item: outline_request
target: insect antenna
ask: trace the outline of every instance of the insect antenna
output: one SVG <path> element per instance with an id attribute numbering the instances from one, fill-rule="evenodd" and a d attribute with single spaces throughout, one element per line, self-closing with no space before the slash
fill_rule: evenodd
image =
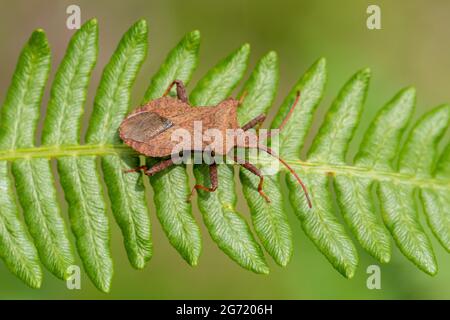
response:
<path id="1" fill-rule="evenodd" d="M 300 178 L 290 165 L 284 160 L 280 157 L 270 148 L 263 145 L 259 145 L 258 144 L 257 149 L 262 150 L 274 157 L 278 159 L 294 176 L 302 188 L 304 193 L 307 200 L 308 206 L 310 208 L 312 208 L 312 203 L 308 192 L 306 187 Z"/>
<path id="2" fill-rule="evenodd" d="M 248 94 L 248 91 L 244 91 L 240 98 L 239 98 L 238 102 L 238 106 L 240 106 L 244 103 L 243 102 Z"/>
<path id="3" fill-rule="evenodd" d="M 163 97 L 167 96 L 170 92 L 173 87 L 176 83 L 176 81 L 173 81 L 166 89 L 163 94 Z"/>
<path id="4" fill-rule="evenodd" d="M 279 133 L 283 128 L 286 124 L 292 115 L 294 111 L 296 106 L 298 105 L 300 98 L 300 91 L 297 91 L 295 100 L 288 113 L 284 119 L 283 120 L 276 133 Z M 274 135 L 272 130 L 271 130 L 267 133 L 267 137 L 270 137 Z"/>
<path id="5" fill-rule="evenodd" d="M 278 129 L 281 131 L 286 124 L 288 120 L 289 120 L 292 115 L 295 108 L 298 104 L 300 99 L 300 91 L 297 91 L 295 100 L 289 111 L 287 115 L 282 122 Z"/>

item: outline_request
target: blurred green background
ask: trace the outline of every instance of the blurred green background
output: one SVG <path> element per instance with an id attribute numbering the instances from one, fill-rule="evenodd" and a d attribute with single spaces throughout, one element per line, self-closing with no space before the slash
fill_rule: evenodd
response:
<path id="1" fill-rule="evenodd" d="M 167 53 L 186 32 L 197 29 L 202 32 L 201 61 L 192 83 L 219 60 L 244 42 L 249 42 L 252 47 L 251 67 L 266 51 L 273 50 L 279 53 L 281 72 L 280 85 L 274 109 L 305 69 L 322 55 L 328 59 L 329 78 L 326 95 L 311 134 L 316 132 L 326 108 L 344 82 L 357 70 L 367 66 L 373 70 L 373 76 L 364 115 L 350 151 L 349 160 L 353 155 L 365 129 L 377 110 L 402 87 L 412 84 L 418 89 L 417 117 L 437 104 L 449 101 L 450 67 L 450 2 L 446 0 L 404 0 L 390 1 L 340 0 L 253 1 L 237 0 L 146 1 L 142 0 L 115 1 L 42 1 L 15 0 L 7 3 L 3 1 L 0 13 L 0 38 L 2 45 L 0 57 L 0 98 L 3 100 L 21 48 L 33 30 L 39 27 L 46 31 L 52 48 L 53 58 L 52 76 L 74 31 L 66 29 L 66 7 L 71 4 L 80 5 L 82 21 L 95 17 L 99 20 L 100 33 L 99 58 L 92 80 L 86 108 L 86 118 L 90 115 L 94 93 L 103 67 L 109 58 L 122 34 L 139 18 L 145 18 L 149 24 L 149 54 L 134 87 L 133 103 L 139 103 L 151 76 L 162 61 Z M 292 262 L 285 268 L 278 267 L 269 259 L 272 271 L 268 276 L 255 275 L 240 268 L 218 249 L 202 226 L 204 247 L 199 267 L 190 268 L 169 244 L 155 216 L 153 204 L 149 203 L 152 213 L 154 248 L 154 256 L 145 271 L 134 271 L 128 263 L 118 227 L 112 222 L 112 248 L 115 261 L 115 275 L 111 293 L 106 295 L 96 290 L 83 273 L 81 290 L 68 291 L 65 284 L 46 272 L 41 290 L 31 290 L 9 273 L 0 262 L 0 298 L 86 299 L 93 298 L 170 299 L 183 298 L 247 298 L 276 299 L 323 298 L 331 299 L 426 298 L 441 299 L 450 297 L 450 255 L 432 238 L 440 269 L 437 276 L 430 277 L 418 270 L 395 249 L 391 264 L 381 266 L 382 290 L 369 290 L 366 286 L 366 267 L 378 263 L 359 248 L 360 266 L 354 279 L 346 280 L 333 268 L 304 235 L 290 207 L 286 206 L 295 239 L 295 248 Z M 366 9 L 370 3 L 380 5 L 382 12 L 382 30 L 367 30 L 366 25 Z M 248 218 L 249 214 L 238 186 L 240 211 Z M 201 225 L 201 218 L 195 208 L 195 216 Z"/>

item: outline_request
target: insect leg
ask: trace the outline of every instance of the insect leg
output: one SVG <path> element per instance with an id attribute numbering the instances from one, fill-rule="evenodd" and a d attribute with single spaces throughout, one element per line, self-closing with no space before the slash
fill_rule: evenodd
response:
<path id="1" fill-rule="evenodd" d="M 146 170 L 149 168 L 145 165 L 141 166 L 131 169 L 122 171 L 125 173 L 139 172 L 141 170 Z"/>
<path id="2" fill-rule="evenodd" d="M 261 114 L 251 120 L 243 126 L 242 127 L 243 130 L 246 131 L 254 127 L 259 124 L 260 124 L 265 121 L 266 116 L 265 114 Z"/>
<path id="3" fill-rule="evenodd" d="M 152 176 L 157 173 L 175 164 L 173 162 L 172 158 L 167 160 L 164 160 L 156 164 L 149 169 L 145 170 L 144 173 L 148 176 Z"/>
<path id="4" fill-rule="evenodd" d="M 236 157 L 234 159 L 236 163 L 237 163 L 255 175 L 259 177 L 260 180 L 258 185 L 257 190 L 262 197 L 269 203 L 271 202 L 269 198 L 264 192 L 262 188 L 263 188 L 264 177 L 259 169 L 255 166 L 247 161 L 243 161 Z"/>
<path id="5" fill-rule="evenodd" d="M 265 121 L 266 116 L 265 114 L 261 114 L 251 120 L 243 126 L 242 127 L 243 130 L 246 131 L 254 127 L 259 124 L 260 124 Z M 278 132 L 282 130 L 285 125 L 292 115 L 294 110 L 298 103 L 300 98 L 300 93 L 298 90 L 296 97 L 296 98 L 287 115 L 283 120 L 281 124 L 278 129 Z M 268 136 L 272 136 L 272 131 L 270 131 L 269 133 L 268 131 Z"/>
<path id="6" fill-rule="evenodd" d="M 209 167 L 209 171 L 211 187 L 207 187 L 199 184 L 196 184 L 193 188 L 186 202 L 190 202 L 190 198 L 191 198 L 195 190 L 202 190 L 208 192 L 213 192 L 217 190 L 218 184 L 217 164 L 216 163 L 212 163 Z"/>
<path id="7" fill-rule="evenodd" d="M 177 98 L 186 103 L 188 103 L 188 100 L 185 86 L 181 80 L 174 80 L 168 87 L 164 93 L 163 96 L 167 96 L 174 85 L 176 84 L 177 88 Z"/>

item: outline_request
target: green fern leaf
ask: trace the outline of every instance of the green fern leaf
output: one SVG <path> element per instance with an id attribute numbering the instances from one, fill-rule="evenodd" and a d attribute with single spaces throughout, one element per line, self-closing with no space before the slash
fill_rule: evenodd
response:
<path id="1" fill-rule="evenodd" d="M 291 230 L 287 220 L 287 217 L 283 209 L 283 204 L 282 195 L 279 183 L 279 175 L 264 177 L 264 191 L 269 197 L 272 202 L 269 203 L 262 197 L 257 190 L 259 182 L 259 178 L 252 173 L 241 167 L 240 174 L 243 191 L 251 212 L 253 225 L 258 236 L 267 251 L 279 265 L 285 266 L 289 263 L 293 249 Z M 279 76 L 278 58 L 275 52 L 270 52 L 261 58 L 241 91 L 241 95 L 246 94 L 242 104 L 238 109 L 238 120 L 241 126 L 259 115 L 267 113 L 275 97 Z"/>
<path id="2" fill-rule="evenodd" d="M 450 203 L 450 196 L 447 190 L 443 190 L 435 188 L 423 188 L 420 193 L 421 200 L 423 201 L 428 224 L 436 237 L 445 249 L 450 253 L 450 217 L 448 210 Z"/>
<path id="3" fill-rule="evenodd" d="M 245 44 L 222 60 L 200 79 L 190 95 L 191 104 L 197 106 L 204 106 L 217 104 L 229 96 L 242 78 L 247 68 L 250 51 L 250 47 L 249 44 Z"/>
<path id="4" fill-rule="evenodd" d="M 6 150 L 30 147 L 34 145 L 34 136 L 40 111 L 39 109 L 45 84 L 50 68 L 50 51 L 45 34 L 42 30 L 37 30 L 31 36 L 21 53 L 1 114 L 0 141 L 0 148 Z M 44 185 L 39 185 L 40 179 L 34 180 L 37 174 L 36 170 L 43 169 L 49 171 L 49 167 L 41 162 L 32 164 L 30 159 L 16 160 L 13 165 L 16 178 L 18 191 L 22 191 L 21 196 L 21 204 L 24 209 L 26 220 L 38 249 L 43 262 L 52 272 L 63 277 L 65 270 L 65 263 L 73 259 L 58 207 L 51 206 L 56 202 L 53 184 L 44 179 Z M 1 194 L 0 199 L 0 249 L 1 256 L 10 270 L 32 287 L 40 287 L 42 275 L 38 260 L 36 249 L 28 237 L 24 228 L 18 218 L 18 212 L 12 187 L 8 174 L 6 161 L 0 161 Z M 40 228 L 52 232 L 55 236 L 51 238 L 41 232 Z"/>
<path id="5" fill-rule="evenodd" d="M 36 30 L 22 51 L 1 112 L 0 133 L 0 256 L 10 270 L 31 287 L 40 287 L 43 274 L 38 260 L 58 278 L 66 279 L 69 266 L 76 262 L 58 202 L 55 183 L 50 164 L 51 158 L 56 158 L 60 181 L 63 188 L 78 251 L 87 274 L 100 291 L 110 291 L 113 269 L 110 247 L 110 229 L 97 160 L 100 161 L 114 216 L 123 233 L 125 247 L 131 264 L 138 269 L 144 268 L 152 255 L 151 228 L 142 174 L 125 174 L 124 170 L 140 165 L 140 156 L 120 142 L 118 127 L 130 108 L 130 92 L 147 52 L 147 24 L 141 19 L 125 33 L 104 70 L 98 88 L 86 137 L 87 144 L 80 145 L 80 129 L 89 80 L 97 58 L 98 31 L 96 20 L 90 20 L 74 34 L 53 81 L 40 147 L 34 144 L 42 97 L 50 67 L 50 50 L 44 32 Z M 350 279 L 356 272 L 358 257 L 355 247 L 335 214 L 336 207 L 342 212 L 345 223 L 365 250 L 382 263 L 391 260 L 391 234 L 402 253 L 422 270 L 433 276 L 437 271 L 437 264 L 430 241 L 419 221 L 419 203 L 423 206 L 429 227 L 446 250 L 450 252 L 450 191 L 450 145 L 439 155 L 438 146 L 450 122 L 450 106 L 442 105 L 423 116 L 413 127 L 400 153 L 400 143 L 413 115 L 416 91 L 412 88 L 403 89 L 381 109 L 367 130 L 353 163 L 346 163 L 347 150 L 362 113 L 370 75 L 367 69 L 357 72 L 343 88 L 329 110 L 305 160 L 300 157 L 316 109 L 323 95 L 327 76 L 325 59 L 319 59 L 291 89 L 270 127 L 277 129 L 286 117 L 299 91 L 301 101 L 277 138 L 269 142 L 304 180 L 312 200 L 313 208 L 308 208 L 304 193 L 292 175 L 287 176 L 290 200 L 306 234 L 337 270 Z M 236 209 L 236 197 L 233 166 L 221 163 L 218 167 L 219 188 L 215 193 L 198 192 L 198 204 L 208 231 L 221 250 L 242 267 L 263 274 L 270 272 L 263 253 L 248 224 Z M 150 178 L 158 218 L 171 244 L 190 265 L 197 265 L 201 250 L 201 235 L 187 199 L 190 193 L 185 165 L 171 167 Z M 285 213 L 280 173 L 264 178 L 264 192 L 273 200 L 268 204 L 257 191 L 259 178 L 241 168 L 240 175 L 244 195 L 250 208 L 253 226 L 263 246 L 278 265 L 285 266 L 289 261 L 293 248 L 291 230 Z M 246 72 L 250 49 L 249 45 L 244 45 L 220 62 L 200 80 L 190 95 L 191 105 L 214 105 L 231 95 Z M 278 60 L 275 52 L 270 52 L 259 61 L 238 95 L 244 100 L 238 111 L 238 121 L 242 125 L 262 113 L 267 113 L 274 99 L 278 82 Z M 142 103 L 159 97 L 175 78 L 188 83 L 197 65 L 200 34 L 194 31 L 187 34 L 169 54 L 150 82 Z M 208 165 L 194 165 L 194 174 L 198 184 L 210 185 Z M 8 171 L 10 161 L 17 194 L 31 238 L 19 218 L 13 184 Z M 330 182 L 332 181 L 338 206 L 334 206 Z M 380 204 L 382 223 L 376 214 L 377 200 Z M 148 165 L 153 165 L 159 159 L 147 159 Z M 266 162 L 263 158 L 257 165 L 264 169 Z"/>
<path id="6" fill-rule="evenodd" d="M 377 218 L 375 208 L 371 194 L 374 181 L 367 177 L 354 177 L 346 175 L 338 175 L 335 179 L 335 186 L 337 193 L 337 199 L 345 220 L 364 249 L 381 262 L 388 263 L 391 257 L 391 246 L 389 234 Z M 392 163 L 396 155 L 402 134 L 412 115 L 415 101 L 415 89 L 407 88 L 398 93 L 379 113 L 367 131 L 355 160 L 355 166 L 368 168 L 367 170 L 392 168 Z"/>
<path id="7" fill-rule="evenodd" d="M 354 276 L 358 262 L 358 257 L 354 245 L 333 213 L 332 197 L 329 188 L 327 175 L 311 172 L 305 172 L 301 175 L 308 187 L 312 200 L 313 209 L 308 209 L 305 205 L 304 197 L 298 187 L 297 183 L 292 177 L 288 177 L 288 184 L 291 191 L 291 200 L 301 221 L 304 231 L 339 272 L 349 279 Z M 345 160 L 345 154 L 361 114 L 369 80 L 370 72 L 366 69 L 355 74 L 343 88 L 329 110 L 316 138 L 315 138 L 308 156 L 308 161 L 322 163 L 342 164 Z"/>
<path id="8" fill-rule="evenodd" d="M 94 107 L 86 137 L 86 142 L 97 145 L 115 145 L 121 140 L 118 136 L 118 127 L 130 108 L 130 96 L 131 88 L 147 53 L 147 25 L 144 20 L 140 20 L 131 27 L 123 36 L 109 62 L 104 69 L 94 102 Z M 141 173 L 128 174 L 123 171 L 140 166 L 140 160 L 138 156 L 130 155 L 119 156 L 115 155 L 109 155 L 101 157 L 101 162 L 114 216 L 122 231 L 129 260 L 134 268 L 143 269 L 152 256 L 151 228 L 144 187 Z"/>
<path id="9" fill-rule="evenodd" d="M 258 62 L 249 78 L 244 85 L 240 92 L 239 97 L 246 96 L 237 110 L 239 124 L 243 125 L 261 114 L 265 114 L 267 113 L 275 98 L 279 80 L 279 65 L 277 53 L 272 51 L 262 57 Z"/>
<path id="10" fill-rule="evenodd" d="M 424 210 L 427 218 L 428 224 L 436 237 L 447 251 L 450 252 L 450 215 L 448 212 L 448 208 L 450 208 L 450 193 L 444 188 L 430 188 L 424 187 L 419 194 L 424 204 Z M 431 176 L 434 176 L 445 181 L 445 177 L 450 177 L 450 144 L 449 144 L 438 161 L 438 166 Z"/>
<path id="11" fill-rule="evenodd" d="M 258 273 L 268 273 L 269 271 L 264 259 L 262 251 L 252 234 L 246 222 L 235 209 L 236 199 L 234 184 L 234 173 L 232 165 L 218 165 L 218 174 L 219 186 L 216 192 L 209 193 L 199 190 L 198 195 L 198 204 L 206 226 L 212 238 L 227 255 L 243 267 Z M 221 61 L 200 80 L 192 92 L 190 98 L 191 103 L 195 106 L 208 105 L 214 105 L 229 96 L 243 76 L 247 66 L 250 49 L 249 45 L 245 44 Z M 208 165 L 194 165 L 194 174 L 198 184 L 210 186 Z"/>
<path id="12" fill-rule="evenodd" d="M 158 218 L 171 244 L 189 264 L 193 266 L 197 265 L 202 246 L 200 230 L 192 214 L 192 209 L 191 204 L 186 202 L 190 192 L 188 182 L 188 178 L 184 164 L 170 168 L 151 177 L 150 181 L 154 190 L 154 199 Z M 161 67 L 156 73 L 151 80 L 145 95 L 143 103 L 162 96 L 164 92 L 174 79 L 178 79 L 187 84 L 196 68 L 198 61 L 198 54 L 200 42 L 200 34 L 197 30 L 187 34 L 168 55 Z M 148 164 L 151 165 L 156 161 L 149 159 Z"/>
<path id="13" fill-rule="evenodd" d="M 65 279 L 67 267 L 74 263 L 74 257 L 63 220 L 61 216 L 59 207 L 54 205 L 57 201 L 55 188 L 52 179 L 49 163 L 44 159 L 21 159 L 13 162 L 12 167 L 20 202 L 24 209 L 25 219 L 38 250 L 42 262 L 49 270 L 61 279 Z M 34 137 L 40 112 L 40 103 L 50 67 L 50 50 L 44 33 L 39 31 L 32 35 L 29 44 L 29 49 L 24 51 L 8 95 L 7 101 L 2 110 L 2 117 L 4 125 L 0 134 L 0 146 L 5 149 L 25 148 L 34 146 Z"/>
<path id="14" fill-rule="evenodd" d="M 58 159 L 58 170 L 60 177 L 60 181 L 65 193 L 65 197 L 68 203 L 69 209 L 69 213 L 72 229 L 75 235 L 78 252 L 88 275 L 98 289 L 104 292 L 108 292 L 110 288 L 113 272 L 113 266 L 110 248 L 110 236 L 109 223 L 106 212 L 102 187 L 97 169 L 95 156 L 69 156 Z"/>
<path id="15" fill-rule="evenodd" d="M 189 83 L 190 79 L 198 64 L 198 59 L 200 43 L 200 32 L 196 30 L 185 35 L 173 49 L 169 53 L 160 68 L 155 74 L 150 81 L 149 87 L 146 91 L 142 104 L 144 104 L 154 99 L 160 98 L 171 82 L 177 79 L 183 81 L 186 86 Z M 172 93 L 175 93 L 175 88 L 173 88 Z"/>
<path id="16" fill-rule="evenodd" d="M 424 231 L 418 220 L 418 212 L 414 197 L 415 185 L 399 185 L 394 182 L 380 184 L 378 190 L 381 200 L 381 205 L 384 219 L 396 242 L 403 254 L 420 268 L 427 273 L 433 275 L 437 273 L 437 264 L 430 241 Z M 437 152 L 437 144 L 448 126 L 450 114 L 450 107 L 445 105 L 432 111 L 419 120 L 410 134 L 401 153 L 399 164 L 400 172 L 408 175 L 427 176 L 431 174 Z"/>
<path id="17" fill-rule="evenodd" d="M 69 213 L 72 229 L 75 235 L 77 247 L 87 273 L 97 287 L 104 292 L 109 291 L 112 275 L 112 261 L 109 246 L 109 224 L 106 214 L 102 188 L 99 175 L 96 166 L 95 156 L 80 157 L 75 155 L 58 158 L 58 170 L 61 182 L 69 208 Z M 75 33 L 69 45 L 65 55 L 58 69 L 52 86 L 47 115 L 44 125 L 43 134 L 43 144 L 47 146 L 76 145 L 80 143 L 80 126 L 86 94 L 91 72 L 95 64 L 97 56 L 98 29 L 96 20 L 90 20 L 79 30 Z"/>
<path id="18" fill-rule="evenodd" d="M 271 125 L 271 128 L 278 128 L 286 117 L 293 104 L 298 91 L 300 94 L 299 106 L 294 111 L 290 119 L 279 134 L 279 152 L 281 157 L 285 159 L 299 159 L 301 150 L 305 142 L 306 137 L 311 125 L 314 113 L 319 104 L 324 93 L 327 78 L 326 61 L 323 57 L 312 65 L 302 77 L 298 80 L 282 103 Z"/>
<path id="19" fill-rule="evenodd" d="M 443 180 L 444 180 L 450 176 L 450 143 L 449 143 L 442 154 L 436 166 L 436 170 L 435 175 L 439 178 Z"/>

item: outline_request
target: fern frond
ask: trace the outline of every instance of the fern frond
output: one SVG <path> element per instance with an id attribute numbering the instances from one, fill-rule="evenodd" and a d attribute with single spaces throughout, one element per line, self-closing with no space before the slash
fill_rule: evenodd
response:
<path id="1" fill-rule="evenodd" d="M 100 145 L 108 145 L 117 144 L 120 140 L 117 129 L 130 108 L 130 91 L 147 52 L 147 25 L 144 20 L 140 20 L 131 27 L 123 36 L 103 72 L 94 102 L 94 107 L 86 137 L 86 143 Z M 133 155 L 109 155 L 101 157 L 101 164 L 114 216 L 122 231 L 124 238 L 124 242 L 130 262 L 136 269 L 143 269 L 152 256 L 151 228 L 144 187 L 141 174 L 132 175 L 124 173 L 124 170 L 134 168 L 140 165 L 140 157 Z"/>
<path id="2" fill-rule="evenodd" d="M 37 30 L 31 36 L 21 53 L 1 113 L 0 140 L 0 148 L 8 150 L 23 147 L 32 147 L 39 114 L 39 109 L 45 84 L 50 68 L 50 51 L 45 34 L 42 30 Z M 21 203 L 24 209 L 25 217 L 38 249 L 42 260 L 50 270 L 60 276 L 64 275 L 65 268 L 58 263 L 65 264 L 65 259 L 73 260 L 58 207 L 52 207 L 56 202 L 54 186 L 51 180 L 37 178 L 39 170 L 50 171 L 50 167 L 41 161 L 34 166 L 29 159 L 18 159 L 13 164 L 19 190 L 23 191 Z M 10 270 L 32 287 L 40 287 L 42 276 L 36 249 L 28 237 L 24 228 L 18 218 L 18 209 L 15 203 L 14 192 L 7 169 L 8 165 L 6 161 L 0 161 L 0 168 L 1 193 L 0 200 L 1 215 L 0 236 L 0 255 Z M 54 234 L 54 238 L 50 238 L 39 229 L 43 229 Z M 48 244 L 50 251 L 46 251 Z M 46 183 L 41 186 L 39 182 Z"/>
<path id="3" fill-rule="evenodd" d="M 171 167 L 165 172 L 158 173 L 149 179 L 154 191 L 154 200 L 158 218 L 171 244 L 189 264 L 193 266 L 197 265 L 201 251 L 202 243 L 200 230 L 192 214 L 192 209 L 191 204 L 186 202 L 190 192 L 186 170 L 184 165 Z M 162 96 L 164 92 L 174 79 L 178 79 L 182 81 L 187 85 L 198 64 L 198 56 L 200 41 L 200 34 L 197 30 L 187 34 L 168 55 L 161 67 L 151 80 L 143 101 L 144 103 Z M 153 165 L 156 161 L 148 159 L 148 164 Z M 168 194 L 173 196 L 167 197 Z"/>
<path id="4" fill-rule="evenodd" d="M 200 190 L 198 194 L 198 204 L 206 226 L 212 238 L 227 255 L 243 267 L 258 273 L 268 273 L 269 270 L 260 247 L 254 238 L 247 223 L 235 209 L 237 202 L 234 183 L 234 171 L 231 165 L 223 164 L 218 166 L 218 178 L 221 182 L 216 192 L 210 194 Z M 248 43 L 244 45 L 221 61 L 201 79 L 191 93 L 190 102 L 196 106 L 216 104 L 228 97 L 246 72 L 250 49 Z M 208 165 L 194 165 L 194 174 L 198 184 L 210 186 Z"/>
<path id="5" fill-rule="evenodd" d="M 59 177 L 68 205 L 71 228 L 75 236 L 78 252 L 87 274 L 98 289 L 105 292 L 110 290 L 113 272 L 110 244 L 110 229 L 100 171 L 102 170 L 114 217 L 121 229 L 128 258 L 134 268 L 143 269 L 152 256 L 151 225 L 142 175 L 123 172 L 140 164 L 142 158 L 119 140 L 117 128 L 130 109 L 131 90 L 147 52 L 147 23 L 142 20 L 135 23 L 123 36 L 105 68 L 97 90 L 84 144 L 80 144 L 81 124 L 90 76 L 97 59 L 98 33 L 97 21 L 93 19 L 85 23 L 73 36 L 53 81 L 40 145 L 34 144 L 42 97 L 50 68 L 50 50 L 43 30 L 35 31 L 22 51 L 1 111 L 0 134 L 0 256 L 10 270 L 31 287 L 40 287 L 42 280 L 41 263 L 58 278 L 66 280 L 68 268 L 76 262 L 57 197 L 55 182 L 51 169 L 51 159 L 56 159 Z M 400 91 L 380 110 L 370 125 L 352 162 L 347 162 L 347 151 L 363 112 L 370 76 L 368 68 L 357 72 L 343 87 L 329 109 L 305 159 L 301 155 L 317 108 L 324 94 L 327 77 L 326 61 L 322 58 L 315 62 L 295 84 L 283 102 L 270 127 L 278 129 L 300 90 L 300 104 L 279 135 L 279 140 L 270 142 L 305 181 L 314 207 L 309 208 L 296 180 L 290 175 L 286 176 L 290 201 L 305 233 L 318 249 L 343 276 L 351 278 L 357 270 L 358 256 L 355 245 L 337 216 L 336 206 L 342 214 L 344 221 L 362 248 L 382 263 L 391 260 L 391 236 L 404 255 L 427 274 L 434 275 L 438 269 L 432 246 L 418 216 L 422 205 L 430 229 L 445 249 L 450 252 L 450 143 L 440 155 L 438 146 L 450 123 L 450 105 L 441 105 L 419 119 L 402 145 L 404 135 L 411 123 L 415 104 L 415 89 L 409 87 Z M 218 166 L 219 188 L 215 193 L 198 192 L 198 205 L 209 234 L 223 252 L 245 269 L 264 274 L 270 272 L 263 251 L 246 220 L 237 210 L 233 166 L 222 164 Z M 186 202 L 190 192 L 186 166 L 180 164 L 150 177 L 157 217 L 170 243 L 191 266 L 198 264 L 202 246 L 200 229 L 192 214 L 192 205 Z M 245 170 L 240 170 L 243 193 L 250 209 L 253 228 L 263 247 L 279 266 L 287 266 L 293 251 L 292 234 L 286 214 L 281 184 L 282 172 L 264 177 L 264 191 L 272 201 L 268 204 L 257 191 L 259 179 Z M 247 69 L 251 46 L 245 44 L 216 64 L 195 86 L 190 95 L 190 103 L 195 106 L 213 105 L 228 97 L 241 81 Z M 267 113 L 276 95 L 279 76 L 278 58 L 275 52 L 269 52 L 260 59 L 239 92 L 244 99 L 238 110 L 238 122 L 242 124 L 262 113 Z M 188 84 L 198 64 L 200 32 L 194 31 L 189 33 L 172 49 L 159 69 L 151 79 L 142 103 L 158 98 L 173 80 L 179 79 Z M 207 165 L 194 165 L 194 174 L 198 184 L 210 185 Z M 20 221 L 16 198 L 23 209 L 26 226 Z M 150 166 L 159 159 L 145 159 Z M 15 189 L 8 168 L 10 162 Z M 376 214 L 379 205 L 382 217 Z M 265 160 L 257 164 L 264 168 Z"/>
<path id="6" fill-rule="evenodd" d="M 414 197 L 415 186 L 401 185 L 389 182 L 379 184 L 377 191 L 380 197 L 383 217 L 386 225 L 392 234 L 402 253 L 424 271 L 432 275 L 437 273 L 437 264 L 430 241 L 424 231 L 418 219 L 418 212 Z M 400 154 L 399 169 L 401 173 L 421 177 L 430 175 L 437 151 L 437 143 L 448 126 L 450 106 L 445 105 L 431 111 L 418 121 L 409 136 Z"/>
<path id="7" fill-rule="evenodd" d="M 270 203 L 263 199 L 257 190 L 259 178 L 242 167 L 240 170 L 240 179 L 242 183 L 243 192 L 250 209 L 253 225 L 258 236 L 267 252 L 271 255 L 275 262 L 281 266 L 285 266 L 289 263 L 293 249 L 293 245 L 290 225 L 288 224 L 287 217 L 283 209 L 283 202 L 278 175 L 266 177 L 264 181 L 264 187 L 267 193 L 271 194 Z M 238 120 L 240 125 L 243 125 L 258 115 L 267 113 L 275 97 L 278 84 L 279 75 L 278 58 L 275 52 L 270 52 L 261 58 L 248 80 L 243 87 L 242 94 L 246 93 L 246 96 L 238 110 Z"/>
<path id="8" fill-rule="evenodd" d="M 68 203 L 71 226 L 75 235 L 78 251 L 87 273 L 97 287 L 103 291 L 108 291 L 111 283 L 113 269 L 109 244 L 110 240 L 108 219 L 107 219 L 102 187 L 99 174 L 97 170 L 95 156 L 85 156 L 81 157 L 74 155 L 58 158 L 57 164 L 60 181 Z M 75 33 L 55 76 L 51 91 L 51 95 L 43 130 L 43 145 L 75 145 L 80 143 L 80 127 L 84 110 L 84 104 L 91 73 L 97 59 L 98 29 L 96 20 L 91 20 Z"/>
<path id="9" fill-rule="evenodd" d="M 304 205 L 304 198 L 295 182 L 290 176 L 288 181 L 291 192 L 291 200 L 296 206 L 295 210 L 301 221 L 305 232 L 338 271 L 350 279 L 354 275 L 358 262 L 358 257 L 355 247 L 342 226 L 333 213 L 332 196 L 328 186 L 328 175 L 306 172 L 302 176 L 309 189 L 314 207 L 310 210 Z M 370 72 L 365 69 L 355 74 L 342 89 L 329 110 L 308 154 L 308 162 L 339 164 L 344 163 L 345 154 L 361 114 L 369 80 Z"/>

